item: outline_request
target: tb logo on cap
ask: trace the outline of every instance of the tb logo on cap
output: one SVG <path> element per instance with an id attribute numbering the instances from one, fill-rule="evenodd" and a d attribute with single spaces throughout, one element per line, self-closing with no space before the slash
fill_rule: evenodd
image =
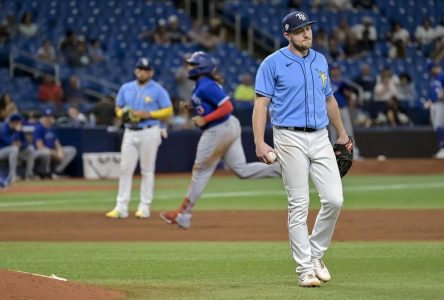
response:
<path id="1" fill-rule="evenodd" d="M 298 17 L 300 20 L 305 21 L 307 19 L 305 15 L 302 13 L 299 12 L 295 14 L 295 17 Z"/>

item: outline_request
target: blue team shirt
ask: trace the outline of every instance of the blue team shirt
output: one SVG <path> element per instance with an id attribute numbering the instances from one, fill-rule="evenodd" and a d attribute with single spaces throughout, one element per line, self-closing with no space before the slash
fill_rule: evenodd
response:
<path id="1" fill-rule="evenodd" d="M 338 104 L 339 108 L 343 108 L 348 106 L 348 104 L 347 99 L 344 93 L 344 90 L 348 87 L 346 83 L 343 81 L 337 81 L 331 80 L 331 85 L 333 92 L 335 98 Z"/>
<path id="2" fill-rule="evenodd" d="M 6 122 L 2 125 L 0 133 L 0 148 L 3 148 L 12 145 L 14 142 L 19 141 L 20 143 L 20 149 L 22 149 L 29 145 L 28 144 L 28 143 L 25 136 L 23 131 L 16 131 L 14 130 L 10 127 L 8 122 Z"/>
<path id="3" fill-rule="evenodd" d="M 270 107 L 269 107 L 272 126 L 281 126 L 307 127 L 319 129 L 326 127 L 329 121 L 327 113 L 326 98 L 332 94 L 327 61 L 323 55 L 311 49 L 305 57 L 300 57 L 294 54 L 286 47 L 284 47 L 270 55 L 262 62 L 257 72 L 256 81 L 255 92 L 271 99 Z"/>
<path id="4" fill-rule="evenodd" d="M 116 107 L 128 107 L 133 110 L 152 111 L 167 108 L 172 106 L 170 97 L 168 93 L 160 84 L 153 80 L 151 80 L 141 87 L 136 80 L 134 80 L 123 85 L 119 90 L 116 100 Z M 147 126 L 160 124 L 160 120 L 154 119 L 148 119 L 142 120 L 136 126 L 140 128 Z M 130 124 L 126 124 L 126 127 L 130 127 Z"/>
<path id="5" fill-rule="evenodd" d="M 433 103 L 437 102 L 442 101 L 444 100 L 444 72 L 442 72 L 432 79 L 430 83 L 429 93 L 428 94 L 429 98 Z"/>
<path id="6" fill-rule="evenodd" d="M 198 80 L 192 94 L 191 100 L 195 115 L 205 116 L 211 113 L 227 101 L 229 101 L 229 97 L 223 90 L 220 84 L 210 78 L 205 76 Z M 223 122 L 229 118 L 231 114 L 228 114 L 222 118 L 213 121 L 208 123 L 201 128 L 204 130 L 219 124 Z"/>
<path id="7" fill-rule="evenodd" d="M 47 128 L 42 125 L 41 123 L 37 123 L 34 130 L 33 135 L 33 142 L 35 147 L 37 147 L 36 144 L 37 140 L 42 140 L 43 144 L 48 148 L 51 149 L 55 149 L 55 144 L 58 139 L 58 136 L 54 127 Z"/>

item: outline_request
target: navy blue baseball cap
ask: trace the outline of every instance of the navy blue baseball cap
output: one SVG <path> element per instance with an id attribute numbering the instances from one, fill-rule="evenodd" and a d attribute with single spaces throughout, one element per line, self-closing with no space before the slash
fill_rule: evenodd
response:
<path id="1" fill-rule="evenodd" d="M 17 113 L 14 113 L 10 115 L 9 118 L 9 122 L 22 121 L 22 119 L 21 115 Z"/>
<path id="2" fill-rule="evenodd" d="M 282 25 L 285 32 L 289 32 L 303 27 L 317 22 L 315 21 L 310 21 L 306 13 L 299 11 L 294 11 L 285 16 L 282 21 Z"/>
<path id="3" fill-rule="evenodd" d="M 42 113 L 42 116 L 47 116 L 45 117 L 53 116 L 54 114 L 53 110 L 50 108 L 45 108 Z"/>
<path id="4" fill-rule="evenodd" d="M 142 57 L 140 57 L 136 64 L 136 68 L 144 70 L 152 70 L 152 67 L 148 58 Z"/>
<path id="5" fill-rule="evenodd" d="M 340 69 L 341 67 L 341 65 L 340 64 L 336 62 L 332 62 L 329 66 L 330 69 Z"/>

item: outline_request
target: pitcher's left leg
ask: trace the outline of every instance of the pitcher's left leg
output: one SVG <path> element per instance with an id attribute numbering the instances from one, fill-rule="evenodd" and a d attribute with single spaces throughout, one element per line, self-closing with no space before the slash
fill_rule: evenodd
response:
<path id="1" fill-rule="evenodd" d="M 322 142 L 317 143 L 317 149 L 310 149 L 317 154 L 312 157 L 312 162 L 310 170 L 311 177 L 319 193 L 322 206 L 317 216 L 316 221 L 311 236 L 310 241 L 313 259 L 321 259 L 324 253 L 329 246 L 334 230 L 343 202 L 343 196 L 342 183 L 335 157 L 332 147 L 328 139 L 326 131 L 325 131 L 321 140 Z"/>
<path id="2" fill-rule="evenodd" d="M 154 187 L 154 177 L 156 160 L 158 149 L 161 143 L 160 127 L 152 127 L 154 128 L 144 129 L 142 141 L 140 145 L 140 165 L 141 173 L 140 196 L 140 202 L 135 216 L 141 218 L 146 218 L 150 216 L 150 208 L 153 197 Z"/>

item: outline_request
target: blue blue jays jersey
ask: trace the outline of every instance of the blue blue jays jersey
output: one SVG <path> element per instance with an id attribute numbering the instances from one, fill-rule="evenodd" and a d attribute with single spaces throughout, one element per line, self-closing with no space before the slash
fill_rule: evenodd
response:
<path id="1" fill-rule="evenodd" d="M 161 109 L 167 108 L 172 106 L 170 97 L 167 91 L 159 84 L 155 81 L 151 80 L 141 87 L 136 80 L 123 84 L 119 91 L 116 100 L 116 107 L 128 107 L 133 110 L 150 111 L 155 111 Z M 141 128 L 147 126 L 160 124 L 160 120 L 154 119 L 146 119 L 139 122 L 136 126 Z M 125 126 L 129 127 L 129 123 Z"/>
<path id="2" fill-rule="evenodd" d="M 284 47 L 270 55 L 262 62 L 257 72 L 256 81 L 255 92 L 271 99 L 269 110 L 270 110 L 271 123 L 275 126 L 284 126 L 307 127 L 319 129 L 326 127 L 329 121 L 327 113 L 326 98 L 332 95 L 332 90 L 330 81 L 327 61 L 323 55 L 311 49 L 305 57 L 300 57 L 294 54 L 286 47 Z"/>
<path id="3" fill-rule="evenodd" d="M 20 142 L 20 149 L 24 149 L 28 144 L 25 135 L 23 131 L 17 131 L 13 129 L 10 127 L 8 122 L 7 122 L 3 124 L 3 125 L 0 132 L 0 148 L 2 148 L 11 145 L 15 142 Z"/>
<path id="4" fill-rule="evenodd" d="M 37 140 L 42 140 L 43 144 L 48 148 L 51 149 L 55 149 L 55 144 L 58 139 L 58 136 L 54 127 L 47 128 L 45 127 L 40 123 L 38 123 L 35 127 L 35 129 L 33 133 L 33 142 L 35 147 L 36 145 Z"/>
<path id="5" fill-rule="evenodd" d="M 203 77 L 196 82 L 195 88 L 193 91 L 191 100 L 195 115 L 205 116 L 211 113 L 227 101 L 230 101 L 228 95 L 226 95 L 221 86 L 217 82 L 212 79 L 208 77 Z M 202 129 L 206 129 L 212 127 L 221 123 L 228 119 L 231 114 L 227 114 L 225 117 L 215 120 L 206 124 Z"/>
<path id="6" fill-rule="evenodd" d="M 344 95 L 344 91 L 347 87 L 347 84 L 343 81 L 337 81 L 331 80 L 331 85 L 335 98 L 337 101 L 339 108 L 343 108 L 348 106 L 347 100 L 345 94 Z"/>
<path id="7" fill-rule="evenodd" d="M 444 72 L 443 72 L 431 80 L 430 85 L 429 92 L 428 94 L 429 98 L 433 103 L 441 101 L 444 101 Z"/>

